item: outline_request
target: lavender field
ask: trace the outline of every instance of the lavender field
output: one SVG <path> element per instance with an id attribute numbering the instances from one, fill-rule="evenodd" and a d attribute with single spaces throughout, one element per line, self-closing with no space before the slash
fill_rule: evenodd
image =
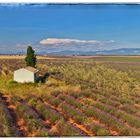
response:
<path id="1" fill-rule="evenodd" d="M 33 137 L 38 136 L 48 137 L 61 136 L 140 136 L 140 62 L 134 60 L 140 58 L 130 57 L 126 60 L 119 58 L 119 62 L 113 59 L 111 62 L 111 58 L 80 58 L 74 57 L 56 58 L 52 59 L 44 59 L 38 60 L 37 68 L 40 70 L 40 76 L 46 75 L 46 80 L 42 83 L 28 83 L 23 84 L 17 83 L 12 80 L 13 72 L 14 70 L 24 66 L 24 60 L 20 59 L 1 59 L 0 62 L 0 130 L 0 136 L 29 136 Z"/>

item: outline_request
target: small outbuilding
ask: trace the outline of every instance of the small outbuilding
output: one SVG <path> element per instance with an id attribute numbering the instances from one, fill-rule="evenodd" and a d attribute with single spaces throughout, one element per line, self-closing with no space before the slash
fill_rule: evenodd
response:
<path id="1" fill-rule="evenodd" d="M 28 83 L 32 82 L 32 83 L 36 82 L 39 76 L 38 72 L 40 72 L 38 70 L 32 67 L 28 66 L 29 67 L 22 68 L 15 71 L 14 72 L 14 81 L 21 83 Z"/>

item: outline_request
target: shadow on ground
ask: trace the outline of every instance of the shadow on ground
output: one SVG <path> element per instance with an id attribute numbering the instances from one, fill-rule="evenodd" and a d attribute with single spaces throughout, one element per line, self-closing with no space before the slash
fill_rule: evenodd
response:
<path id="1" fill-rule="evenodd" d="M 37 82 L 45 83 L 48 79 L 50 76 L 54 76 L 60 74 L 60 72 L 46 72 L 44 75 L 40 76 L 37 78 Z"/>

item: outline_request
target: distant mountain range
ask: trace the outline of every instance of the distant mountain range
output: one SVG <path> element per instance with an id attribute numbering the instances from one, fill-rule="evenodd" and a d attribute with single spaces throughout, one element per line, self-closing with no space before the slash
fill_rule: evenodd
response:
<path id="1" fill-rule="evenodd" d="M 98 51 L 75 51 L 67 50 L 63 51 L 53 52 L 48 53 L 47 51 L 42 51 L 36 52 L 36 54 L 41 55 L 88 55 L 86 56 L 91 55 L 140 55 L 140 48 L 123 48 L 119 49 L 108 50 Z M 5 54 L 14 55 L 12 54 L 16 55 L 17 54 L 22 55 L 26 53 L 25 51 L 19 51 L 21 52 L 16 52 L 12 53 L 14 52 L 0 53 L 0 55 L 4 54 L 7 55 Z"/>
<path id="2" fill-rule="evenodd" d="M 56 52 L 48 53 L 47 54 L 62 55 L 140 55 L 140 48 L 123 48 L 119 49 L 108 50 L 98 51 L 86 51 L 88 52 L 84 51 L 72 51 L 68 50 Z M 46 52 L 41 52 L 44 53 Z"/>

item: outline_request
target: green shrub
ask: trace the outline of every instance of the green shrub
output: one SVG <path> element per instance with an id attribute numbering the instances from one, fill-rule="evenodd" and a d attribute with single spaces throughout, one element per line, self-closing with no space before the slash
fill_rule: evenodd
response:
<path id="1" fill-rule="evenodd" d="M 11 98 L 11 103 L 15 105 L 18 103 L 16 102 L 20 102 L 21 98 L 18 96 L 16 96 L 12 95 Z"/>
<path id="2" fill-rule="evenodd" d="M 39 136 L 44 137 L 48 137 L 48 132 L 45 131 L 47 130 L 40 130 L 39 135 Z"/>
<path id="3" fill-rule="evenodd" d="M 18 83 L 16 81 L 10 80 L 8 82 L 7 80 L 7 84 L 6 82 L 8 88 L 12 88 L 18 86 Z"/>
<path id="4" fill-rule="evenodd" d="M 81 124 L 83 124 L 81 123 L 85 120 L 84 116 L 77 115 L 72 117 L 76 122 L 76 123 Z"/>
<path id="5" fill-rule="evenodd" d="M 13 80 L 10 80 L 6 83 L 9 84 L 17 84 L 17 82 Z"/>
<path id="6" fill-rule="evenodd" d="M 36 106 L 38 103 L 38 99 L 34 98 L 31 98 L 28 102 L 28 104 L 32 106 L 32 107 L 36 107 Z"/>
<path id="7" fill-rule="evenodd" d="M 53 113 L 52 112 L 50 119 L 52 124 L 56 124 L 54 123 L 60 119 L 60 116 L 57 115 Z"/>
<path id="8" fill-rule="evenodd" d="M 25 118 L 28 129 L 29 132 L 33 132 L 37 130 L 41 129 L 41 124 L 35 119 L 31 116 L 28 116 L 28 114 Z"/>
<path id="9" fill-rule="evenodd" d="M 109 132 L 107 130 L 103 129 L 98 129 L 97 132 L 97 136 L 108 136 L 109 134 Z"/>
<path id="10" fill-rule="evenodd" d="M 93 117 L 95 113 L 95 111 L 90 109 L 88 109 L 85 107 L 82 108 L 85 114 L 89 117 Z"/>
<path id="11" fill-rule="evenodd" d="M 56 107 L 62 102 L 58 99 L 54 98 L 55 99 L 50 100 L 50 103 Z"/>
<path id="12" fill-rule="evenodd" d="M 50 119 L 51 115 L 49 110 L 47 108 L 45 104 L 41 104 L 37 106 L 37 108 L 42 116 L 47 120 L 48 119 Z"/>
<path id="13" fill-rule="evenodd" d="M 22 104 L 18 104 L 16 108 L 16 112 L 17 116 L 22 117 L 23 117 L 24 111 L 25 113 L 28 107 L 27 106 L 27 105 Z"/>

